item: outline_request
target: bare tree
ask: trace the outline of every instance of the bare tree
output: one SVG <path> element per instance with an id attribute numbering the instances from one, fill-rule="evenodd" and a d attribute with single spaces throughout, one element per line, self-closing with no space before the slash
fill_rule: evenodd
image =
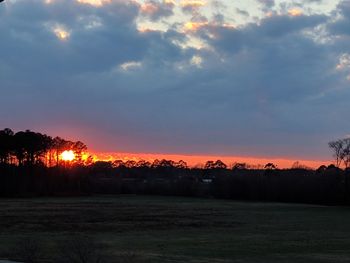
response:
<path id="1" fill-rule="evenodd" d="M 350 166 L 350 138 L 347 138 L 342 140 L 343 142 L 343 147 L 341 157 L 344 163 L 345 167 L 345 168 L 349 168 Z"/>
<path id="2" fill-rule="evenodd" d="M 337 168 L 338 167 L 340 166 L 343 158 L 344 142 L 344 140 L 340 139 L 338 140 L 329 142 L 329 146 L 333 151 L 333 155 L 335 158 Z"/>

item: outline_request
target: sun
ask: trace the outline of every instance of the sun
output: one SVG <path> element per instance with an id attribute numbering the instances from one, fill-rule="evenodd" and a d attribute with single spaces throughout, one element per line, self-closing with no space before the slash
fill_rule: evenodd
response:
<path id="1" fill-rule="evenodd" d="M 73 151 L 71 150 L 67 150 L 63 152 L 62 151 L 61 158 L 64 161 L 73 161 L 75 159 L 75 155 Z"/>

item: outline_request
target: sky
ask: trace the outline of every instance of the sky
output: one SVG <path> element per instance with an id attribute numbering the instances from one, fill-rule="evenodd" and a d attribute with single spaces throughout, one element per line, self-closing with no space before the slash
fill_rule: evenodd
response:
<path id="1" fill-rule="evenodd" d="M 350 84 L 350 0 L 248 0 L 244 1 L 218 0 L 5 0 L 0 6 L 0 128 L 10 127 L 15 130 L 29 129 L 85 142 L 91 150 L 99 154 L 108 153 L 160 154 L 192 156 L 237 156 L 249 158 L 303 160 L 328 160 L 332 158 L 327 143 L 331 140 L 345 137 L 350 134 L 349 112 Z"/>

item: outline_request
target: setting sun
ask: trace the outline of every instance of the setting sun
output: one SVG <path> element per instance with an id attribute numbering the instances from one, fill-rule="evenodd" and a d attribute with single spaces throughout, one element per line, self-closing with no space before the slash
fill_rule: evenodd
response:
<path id="1" fill-rule="evenodd" d="M 61 158 L 64 161 L 73 161 L 75 159 L 75 155 L 73 151 L 71 150 L 67 150 L 63 152 L 62 151 Z"/>

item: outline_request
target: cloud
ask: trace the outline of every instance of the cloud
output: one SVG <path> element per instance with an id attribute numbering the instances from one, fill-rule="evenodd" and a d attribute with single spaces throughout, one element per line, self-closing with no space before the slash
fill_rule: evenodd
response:
<path id="1" fill-rule="evenodd" d="M 294 16 L 287 13 L 259 19 L 233 27 L 225 12 L 219 10 L 215 17 L 201 15 L 196 11 L 205 4 L 186 1 L 186 5 L 192 11 L 191 16 L 173 15 L 177 12 L 169 1 L 148 1 L 151 7 L 146 7 L 134 1 L 109 1 L 86 3 L 68 0 L 46 2 L 37 0 L 13 1 L 1 9 L 0 40 L 0 85 L 3 93 L 0 99 L 0 121 L 2 125 L 20 129 L 42 130 L 69 138 L 75 136 L 97 150 L 152 152 L 263 155 L 277 156 L 286 155 L 309 157 L 328 157 L 327 141 L 349 132 L 350 127 L 344 118 L 348 115 L 349 79 L 348 55 L 349 50 L 347 29 L 344 25 L 349 17 L 347 1 L 341 2 L 334 13 L 339 14 L 339 19 L 334 19 L 325 13 L 317 15 L 306 13 Z M 137 21 L 141 17 L 149 22 L 161 21 L 170 26 L 162 30 L 139 31 Z M 322 27 L 331 41 L 319 41 L 314 35 Z M 185 23 L 191 23 L 188 31 L 182 30 Z"/>
<path id="2" fill-rule="evenodd" d="M 141 62 L 131 61 L 130 62 L 126 62 L 122 64 L 119 66 L 123 71 L 127 71 L 139 68 L 140 67 L 142 67 L 142 63 Z"/>
<path id="3" fill-rule="evenodd" d="M 173 11 L 175 6 L 175 2 L 170 0 L 163 0 L 162 2 L 154 0 L 149 0 L 142 4 L 141 7 L 141 13 L 145 16 L 149 17 L 151 20 L 156 21 L 164 17 L 168 17 L 173 15 L 174 13 Z"/>
<path id="4" fill-rule="evenodd" d="M 345 36 L 345 35 L 349 36 L 350 34 L 350 30 L 349 26 L 350 20 L 350 1 L 345 0 L 345 1 L 340 2 L 337 9 L 339 17 L 334 22 L 329 25 L 329 29 L 332 34 L 341 35 Z"/>
<path id="5" fill-rule="evenodd" d="M 132 26 L 138 14 L 138 6 L 128 3 L 114 2 L 104 7 L 97 8 L 82 5 L 77 2 L 67 1 L 59 1 L 46 5 L 37 1 L 22 1 L 12 5 L 10 11 L 2 19 L 0 30 L 5 39 L 0 44 L 2 56 L 12 67 L 29 76 L 35 74 L 38 70 L 51 73 L 72 75 L 88 71 L 103 71 L 123 62 L 131 60 L 140 60 L 147 45 L 147 40 L 141 35 Z M 11 58 L 13 54 L 20 53 L 21 57 L 15 60 Z M 11 53 L 5 51 L 11 46 Z"/>
<path id="6" fill-rule="evenodd" d="M 249 12 L 245 11 L 247 10 L 241 10 L 243 9 L 236 8 L 236 12 L 241 15 L 247 17 L 249 17 Z"/>
<path id="7" fill-rule="evenodd" d="M 303 14 L 302 10 L 301 10 L 297 8 L 293 8 L 288 10 L 288 14 L 291 16 L 301 16 Z"/>
<path id="8" fill-rule="evenodd" d="M 266 11 L 264 12 L 271 10 L 275 5 L 275 0 L 257 0 L 262 6 L 263 11 Z"/>
<path id="9" fill-rule="evenodd" d="M 100 7 L 107 3 L 107 4 L 111 3 L 111 0 L 75 0 L 79 3 L 84 4 L 88 4 L 93 6 Z M 50 2 L 53 0 L 49 1 Z"/>
<path id="10" fill-rule="evenodd" d="M 202 0 L 181 0 L 180 4 L 182 7 L 183 11 L 191 13 L 197 12 L 199 8 L 201 8 L 205 6 L 207 4 L 206 1 Z"/>

